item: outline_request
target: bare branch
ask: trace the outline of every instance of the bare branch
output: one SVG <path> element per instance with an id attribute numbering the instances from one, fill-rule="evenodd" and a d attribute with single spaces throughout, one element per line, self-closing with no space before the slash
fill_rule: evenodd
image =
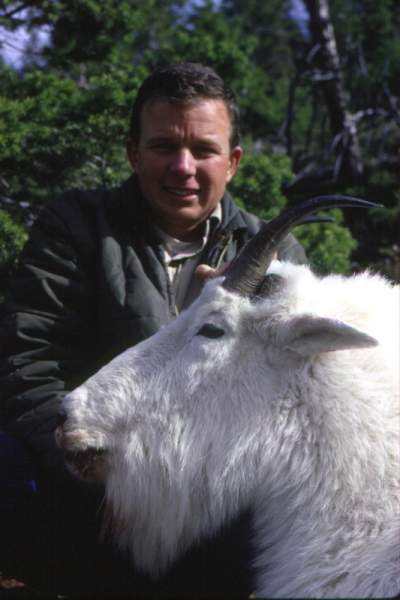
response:
<path id="1" fill-rule="evenodd" d="M 11 18 L 16 14 L 30 7 L 29 3 L 22 3 L 22 4 L 12 9 L 8 12 L 4 12 L 3 14 L 0 14 L 0 17 L 3 18 L 8 19 L 6 18 Z"/>

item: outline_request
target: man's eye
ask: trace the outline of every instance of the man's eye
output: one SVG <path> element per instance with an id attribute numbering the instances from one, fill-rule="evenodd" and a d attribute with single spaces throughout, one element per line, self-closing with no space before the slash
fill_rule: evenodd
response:
<path id="1" fill-rule="evenodd" d="M 201 146 L 194 148 L 193 152 L 194 156 L 203 157 L 214 156 L 212 155 L 217 154 L 216 148 L 204 146 L 200 147 Z"/>
<path id="2" fill-rule="evenodd" d="M 218 338 L 224 335 L 225 331 L 221 328 L 209 323 L 206 323 L 200 328 L 196 334 L 196 335 L 200 335 L 205 337 L 215 339 L 213 338 Z"/>

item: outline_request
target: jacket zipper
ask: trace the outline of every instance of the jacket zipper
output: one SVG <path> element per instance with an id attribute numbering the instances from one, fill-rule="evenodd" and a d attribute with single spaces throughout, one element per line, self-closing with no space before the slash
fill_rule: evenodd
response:
<path id="1" fill-rule="evenodd" d="M 230 243 L 233 237 L 233 232 L 224 233 L 219 233 L 219 238 L 216 239 L 213 245 L 214 246 L 211 252 L 208 257 L 208 262 L 211 267 L 217 269 L 220 267 L 227 252 Z"/>

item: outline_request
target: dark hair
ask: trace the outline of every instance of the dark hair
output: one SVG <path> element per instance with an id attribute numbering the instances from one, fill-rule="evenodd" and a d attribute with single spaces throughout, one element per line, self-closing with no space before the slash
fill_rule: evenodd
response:
<path id="1" fill-rule="evenodd" d="M 202 98 L 209 99 L 220 99 L 226 104 L 231 124 L 230 144 L 232 148 L 238 145 L 240 140 L 240 129 L 239 110 L 232 91 L 212 68 L 198 63 L 182 62 L 159 67 L 152 72 L 149 77 L 144 80 L 137 93 L 132 109 L 129 132 L 132 139 L 137 142 L 140 138 L 141 128 L 141 113 L 145 104 L 156 99 L 164 99 L 169 102 L 180 104 L 190 103 Z"/>

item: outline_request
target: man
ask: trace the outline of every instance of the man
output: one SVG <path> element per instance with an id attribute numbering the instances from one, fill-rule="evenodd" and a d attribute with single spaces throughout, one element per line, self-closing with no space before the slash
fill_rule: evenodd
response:
<path id="1" fill-rule="evenodd" d="M 80 592 L 99 597 L 101 592 L 154 591 L 171 596 L 247 596 L 251 591 L 248 519 L 244 514 L 214 541 L 204 543 L 184 557 L 163 580 L 155 584 L 138 575 L 129 580 L 132 567 L 113 555 L 108 545 L 97 542 L 102 491 L 75 481 L 65 470 L 60 453 L 56 448 L 53 434 L 62 397 L 119 352 L 155 333 L 198 295 L 202 282 L 193 275 L 198 264 L 201 270 L 216 269 L 232 259 L 262 224 L 256 217 L 238 209 L 224 189 L 236 172 L 243 154 L 239 141 L 239 114 L 232 93 L 211 68 L 189 62 L 159 68 L 142 85 L 134 102 L 127 153 L 135 174 L 118 189 L 68 192 L 43 210 L 31 232 L 9 293 L 0 330 L 1 387 L 4 427 L 27 447 L 34 462 L 40 509 L 43 513 L 39 527 L 46 528 L 46 543 L 39 546 L 53 583 L 46 586 L 55 591 Z M 306 260 L 301 247 L 289 236 L 277 255 L 299 262 Z"/>

